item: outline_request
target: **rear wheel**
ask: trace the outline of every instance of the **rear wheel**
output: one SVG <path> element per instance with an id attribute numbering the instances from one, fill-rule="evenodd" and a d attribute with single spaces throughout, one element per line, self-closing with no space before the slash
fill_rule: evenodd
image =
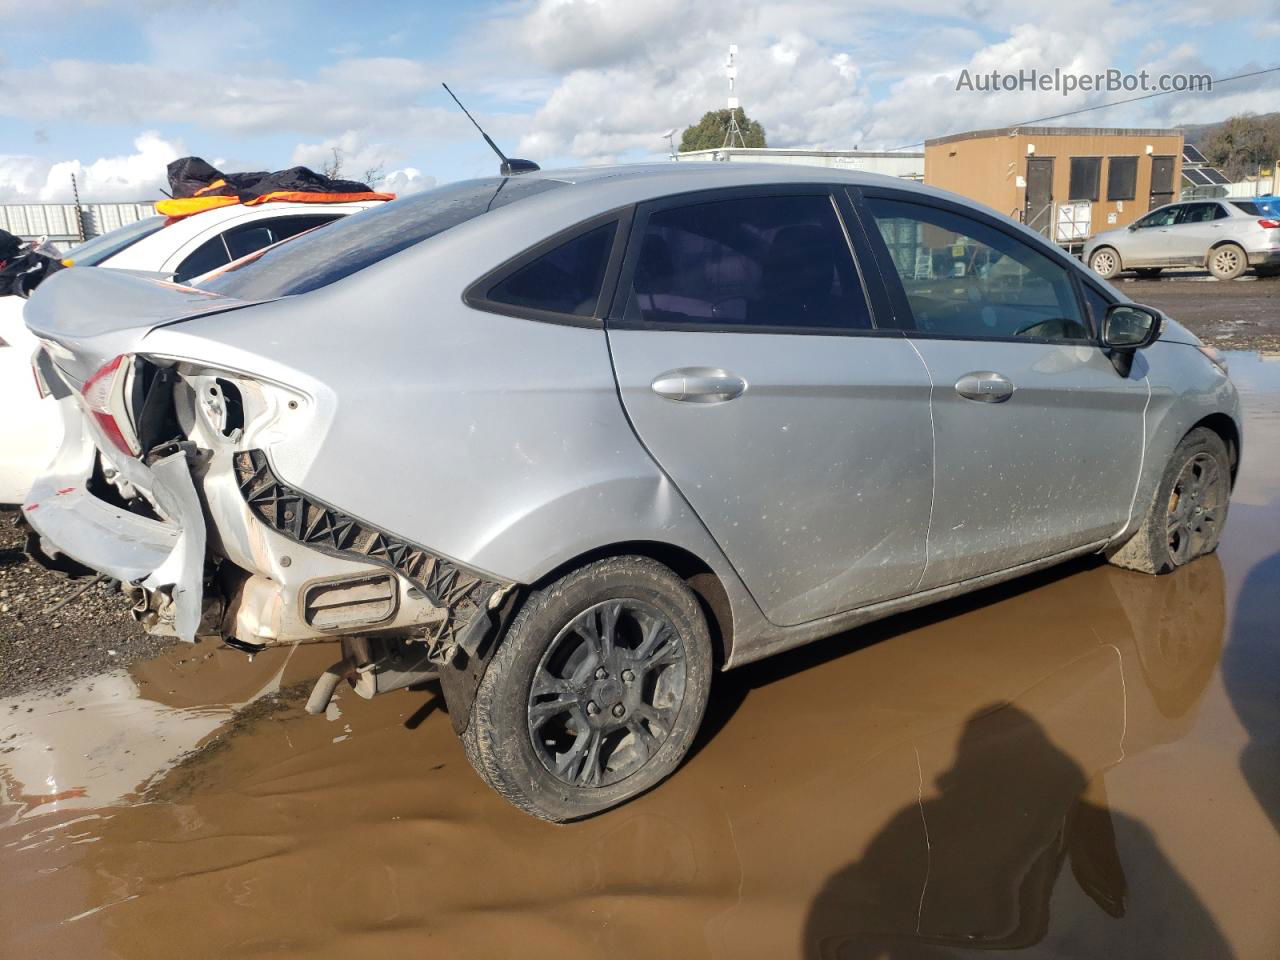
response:
<path id="1" fill-rule="evenodd" d="M 1244 273 L 1248 266 L 1247 255 L 1241 247 L 1233 243 L 1225 243 L 1211 250 L 1208 259 L 1208 267 L 1212 275 L 1221 280 L 1229 280 L 1237 278 Z"/>
<path id="2" fill-rule="evenodd" d="M 1121 271 L 1121 261 L 1119 255 L 1112 247 L 1101 247 L 1093 252 L 1089 260 L 1089 267 L 1105 279 L 1113 278 Z"/>
<path id="3" fill-rule="evenodd" d="M 484 779 L 507 800 L 534 816 L 557 822 L 582 818 L 625 802 L 660 782 L 674 771 L 687 752 L 703 717 L 713 663 L 708 627 L 694 593 L 669 568 L 644 557 L 621 557 L 590 563 L 531 595 L 518 613 L 481 681 L 463 742 L 469 759 Z"/>
<path id="4" fill-rule="evenodd" d="M 1163 574 L 1217 548 L 1227 513 L 1230 490 L 1230 462 L 1226 446 L 1217 434 L 1205 428 L 1196 428 L 1182 440 L 1170 460 L 1138 532 L 1109 559 L 1116 565 L 1152 574 Z"/>

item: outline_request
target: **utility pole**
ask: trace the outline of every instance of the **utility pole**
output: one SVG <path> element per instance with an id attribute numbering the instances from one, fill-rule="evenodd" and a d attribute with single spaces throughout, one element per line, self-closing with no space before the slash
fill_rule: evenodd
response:
<path id="1" fill-rule="evenodd" d="M 78 192 L 78 187 L 75 174 L 71 173 L 71 179 L 75 209 L 78 238 L 81 243 L 86 240 L 84 221 L 84 216 Z"/>

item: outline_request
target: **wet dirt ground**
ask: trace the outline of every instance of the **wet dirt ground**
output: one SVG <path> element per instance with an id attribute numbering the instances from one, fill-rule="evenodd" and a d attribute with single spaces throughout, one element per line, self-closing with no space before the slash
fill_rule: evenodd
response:
<path id="1" fill-rule="evenodd" d="M 1223 350 L 1280 351 L 1280 277 L 1260 278 L 1250 274 L 1232 281 L 1218 281 L 1204 271 L 1188 270 L 1172 270 L 1154 280 L 1139 280 L 1127 274 L 1112 282 L 1122 292 L 1137 302 L 1156 307 L 1187 327 L 1209 344 Z"/>
<path id="2" fill-rule="evenodd" d="M 518 814 L 473 775 L 433 691 L 399 692 L 365 703 L 347 692 L 324 718 L 303 716 L 297 683 L 315 676 L 332 654 L 317 647 L 258 656 L 184 648 L 62 691 L 0 701 L 0 956 L 45 958 L 546 957 L 947 957 L 999 947 L 1038 957 L 1277 958 L 1280 945 L 1280 360 L 1234 354 L 1231 367 L 1248 405 L 1246 458 L 1221 551 L 1160 579 L 1085 562 L 857 631 L 721 676 L 697 750 L 671 780 L 636 802 L 581 824 L 555 827 Z"/>

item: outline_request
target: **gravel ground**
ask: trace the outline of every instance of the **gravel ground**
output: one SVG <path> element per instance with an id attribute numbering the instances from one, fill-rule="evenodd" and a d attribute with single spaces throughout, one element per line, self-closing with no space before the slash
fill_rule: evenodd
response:
<path id="1" fill-rule="evenodd" d="M 173 643 L 170 639 L 148 637 L 129 615 L 129 602 L 117 591 L 100 583 L 59 609 L 47 614 L 43 611 L 79 590 L 87 581 L 72 581 L 48 572 L 24 558 L 22 533 L 13 524 L 17 511 L 0 508 L 0 697 L 44 687 L 53 687 L 81 677 L 94 675 L 152 656 Z"/>

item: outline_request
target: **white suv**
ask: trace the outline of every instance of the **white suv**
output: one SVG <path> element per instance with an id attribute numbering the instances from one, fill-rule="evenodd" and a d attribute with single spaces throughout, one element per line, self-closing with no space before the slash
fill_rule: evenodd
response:
<path id="1" fill-rule="evenodd" d="M 93 266 L 132 271 L 185 284 L 247 255 L 302 232 L 386 201 L 360 201 L 334 204 L 273 202 L 251 207 L 240 205 L 221 207 L 174 221 L 156 215 L 92 239 L 66 254 L 76 268 Z M 42 402 L 29 363 L 37 343 L 24 326 L 22 318 L 23 299 L 16 297 L 0 297 L 0 503 L 21 503 L 34 478 L 48 465 L 61 441 L 62 429 L 55 402 Z"/>

